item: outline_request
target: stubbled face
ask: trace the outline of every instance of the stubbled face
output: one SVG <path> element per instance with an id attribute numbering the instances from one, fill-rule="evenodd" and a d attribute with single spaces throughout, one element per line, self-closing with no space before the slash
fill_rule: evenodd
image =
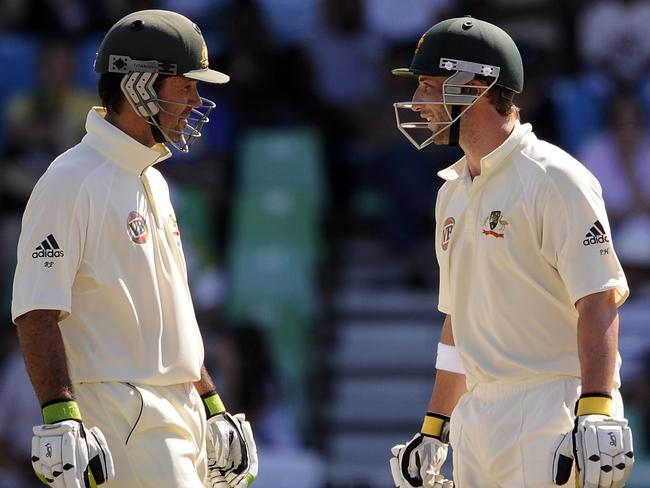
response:
<path id="1" fill-rule="evenodd" d="M 420 117 L 430 122 L 429 128 L 434 134 L 440 130 L 441 126 L 433 123 L 446 123 L 451 122 L 450 116 L 442 102 L 442 90 L 445 77 L 435 77 L 422 75 L 418 77 L 418 86 L 413 95 L 412 101 L 417 104 L 413 106 L 413 110 L 419 113 Z M 434 136 L 433 143 L 438 145 L 447 144 L 449 140 L 449 131 L 448 128 Z M 451 111 L 451 106 L 447 106 L 448 110 Z"/>
<path id="2" fill-rule="evenodd" d="M 201 106 L 202 102 L 198 92 L 197 81 L 181 76 L 172 76 L 163 81 L 157 93 L 161 110 L 158 115 L 160 126 L 170 139 L 176 142 L 181 141 L 183 132 L 188 123 L 188 118 L 194 108 Z"/>

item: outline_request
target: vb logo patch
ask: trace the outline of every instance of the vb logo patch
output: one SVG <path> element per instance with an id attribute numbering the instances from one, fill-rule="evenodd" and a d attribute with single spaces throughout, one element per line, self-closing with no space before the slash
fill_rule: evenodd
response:
<path id="1" fill-rule="evenodd" d="M 442 239 L 441 246 L 443 251 L 447 251 L 453 229 L 455 224 L 455 220 L 453 217 L 449 217 L 443 222 L 442 235 Z"/>
<path id="2" fill-rule="evenodd" d="M 510 223 L 502 217 L 502 211 L 493 210 L 490 214 L 483 222 L 483 227 L 482 234 L 492 236 L 496 238 L 504 238 L 506 228 Z"/>
<path id="3" fill-rule="evenodd" d="M 133 211 L 128 214 L 127 221 L 127 231 L 129 236 L 134 243 L 139 244 L 143 244 L 147 242 L 148 235 L 147 230 L 146 221 L 137 211 Z"/>

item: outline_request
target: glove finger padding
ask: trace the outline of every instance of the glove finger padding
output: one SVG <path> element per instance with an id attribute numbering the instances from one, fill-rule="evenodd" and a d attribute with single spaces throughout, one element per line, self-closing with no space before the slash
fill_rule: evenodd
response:
<path id="1" fill-rule="evenodd" d="M 395 445 L 391 450 L 394 457 L 390 460 L 391 473 L 397 488 L 423 487 L 428 488 L 442 488 L 453 487 L 453 483 L 440 475 L 440 469 L 444 463 L 447 453 L 447 445 L 432 437 L 416 434 L 407 445 Z"/>
<path id="2" fill-rule="evenodd" d="M 234 415 L 233 419 L 237 428 L 236 429 L 237 434 L 240 435 L 240 464 L 231 471 L 226 474 L 226 479 L 232 488 L 247 488 L 254 480 L 257 477 L 259 466 L 256 446 L 250 424 L 245 418 L 244 413 Z"/>
<path id="3" fill-rule="evenodd" d="M 436 439 L 424 436 L 424 440 L 420 448 L 416 453 L 416 462 L 420 465 L 419 474 L 425 487 L 431 485 L 436 481 L 434 476 L 439 476 L 440 470 L 446 459 L 448 450 L 447 445 L 442 443 Z"/>
<path id="4" fill-rule="evenodd" d="M 632 439 L 630 430 L 625 419 L 615 419 L 594 415 L 588 415 L 579 418 L 578 427 L 576 435 L 576 448 L 578 463 L 580 487 L 585 488 L 621 488 L 630 476 L 633 462 Z M 629 463 L 625 461 L 629 458 Z"/>
<path id="5" fill-rule="evenodd" d="M 91 475 L 97 485 L 102 484 L 115 477 L 114 463 L 105 437 L 102 431 L 97 427 L 92 427 L 86 430 L 86 439 L 88 451 L 88 465 L 89 477 Z"/>
<path id="6" fill-rule="evenodd" d="M 410 488 L 406 481 L 401 475 L 400 462 L 401 453 L 405 447 L 404 443 L 391 447 L 391 452 L 393 456 L 390 460 L 390 464 L 391 474 L 396 488 Z"/>
<path id="7" fill-rule="evenodd" d="M 552 479 L 555 484 L 559 485 L 563 485 L 567 483 L 571 475 L 574 461 L 573 442 L 573 432 L 569 432 L 562 435 L 559 440 L 558 445 L 554 452 L 552 467 Z"/>
<path id="8" fill-rule="evenodd" d="M 72 427 L 60 424 L 54 425 L 47 425 L 33 426 L 32 449 L 32 455 L 31 459 L 33 468 L 38 477 L 45 483 L 54 486 L 63 486 L 59 479 L 63 473 L 62 450 L 62 435 Z"/>
<path id="9" fill-rule="evenodd" d="M 105 438 L 98 428 L 85 429 L 81 422 L 74 420 L 53 423 L 33 427 L 32 450 L 32 465 L 39 479 L 56 488 L 87 488 L 101 484 L 115 476 L 112 458 L 107 446 Z"/>
<path id="10" fill-rule="evenodd" d="M 209 468 L 208 473 L 207 479 L 204 483 L 205 488 L 230 488 L 230 486 L 224 477 L 218 469 L 214 468 Z"/>
<path id="11" fill-rule="evenodd" d="M 453 481 L 447 479 L 442 475 L 436 475 L 427 482 L 425 481 L 424 487 L 433 488 L 453 488 L 454 486 Z"/>
<path id="12" fill-rule="evenodd" d="M 216 467 L 224 472 L 232 469 L 241 463 L 241 437 L 238 433 L 235 421 L 231 415 L 226 412 L 208 418 L 207 431 L 207 445 L 209 453 L 211 451 Z"/>
<path id="13" fill-rule="evenodd" d="M 553 462 L 553 483 L 563 485 L 569 480 L 575 456 L 576 466 L 576 486 L 580 488 L 622 488 L 630 477 L 634 461 L 632 435 L 625 419 L 613 419 L 598 415 L 586 415 L 577 418 L 574 430 L 563 435 L 554 455 Z"/>

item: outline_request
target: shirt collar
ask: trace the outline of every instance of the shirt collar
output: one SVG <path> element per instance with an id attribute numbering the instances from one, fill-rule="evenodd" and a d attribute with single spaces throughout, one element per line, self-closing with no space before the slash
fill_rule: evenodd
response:
<path id="1" fill-rule="evenodd" d="M 172 152 L 163 144 L 159 143 L 150 148 L 140 143 L 122 131 L 105 120 L 106 110 L 101 107 L 93 107 L 88 114 L 86 122 L 87 135 L 83 137 L 83 142 L 89 145 L 113 162 L 127 170 L 139 174 L 143 172 L 146 168 L 170 157 Z"/>
<path id="2" fill-rule="evenodd" d="M 489 173 L 494 168 L 507 158 L 524 137 L 533 129 L 530 123 L 522 124 L 517 120 L 511 133 L 507 139 L 499 146 L 481 159 L 481 174 Z M 438 172 L 438 176 L 446 180 L 454 180 L 466 176 L 468 172 L 466 158 L 464 155 L 462 158 L 450 166 Z"/>

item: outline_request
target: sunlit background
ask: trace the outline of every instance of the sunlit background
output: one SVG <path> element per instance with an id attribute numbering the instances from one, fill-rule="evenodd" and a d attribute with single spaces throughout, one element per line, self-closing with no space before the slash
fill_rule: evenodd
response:
<path id="1" fill-rule="evenodd" d="M 41 423 L 39 407 L 24 369 L 10 318 L 11 285 L 21 214 L 32 187 L 54 157 L 81 140 L 87 110 L 98 101 L 92 61 L 105 31 L 126 13 L 150 7 L 178 10 L 199 24 L 209 45 L 211 66 L 232 76 L 228 86 L 201 87 L 201 94 L 218 102 L 203 137 L 187 156 L 176 155 L 159 167 L 170 183 L 188 264 L 195 306 L 204 333 L 207 363 L 230 411 L 244 411 L 251 418 L 260 454 L 260 476 L 254 488 L 392 488 L 388 464 L 390 446 L 407 440 L 419 429 L 434 379 L 434 355 L 442 318 L 436 310 L 437 282 L 433 240 L 433 204 L 441 182 L 435 172 L 459 157 L 456 149 L 431 148 L 418 152 L 395 128 L 392 102 L 409 100 L 414 82 L 390 75 L 390 68 L 407 66 L 420 35 L 442 18 L 468 14 L 500 25 L 514 37 L 524 57 L 526 76 L 524 94 L 515 99 L 539 136 L 557 144 L 581 160 L 601 181 L 610 217 L 614 242 L 633 290 L 622 310 L 620 346 L 627 416 L 633 425 L 637 464 L 630 487 L 650 487 L 650 328 L 650 144 L 646 120 L 650 111 L 650 1 L 459 0 L 0 0 L 0 258 L 4 320 L 0 349 L 0 488 L 42 487 L 30 471 L 31 425 Z"/>

